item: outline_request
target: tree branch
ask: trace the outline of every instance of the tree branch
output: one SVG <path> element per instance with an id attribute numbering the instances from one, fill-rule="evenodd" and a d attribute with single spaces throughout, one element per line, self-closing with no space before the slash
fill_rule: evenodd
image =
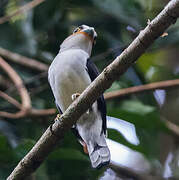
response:
<path id="1" fill-rule="evenodd" d="M 7 62 L 0 57 L 0 66 L 8 75 L 15 85 L 16 88 L 21 98 L 22 104 L 21 104 L 16 100 L 5 93 L 1 91 L 0 92 L 0 96 L 5 99 L 9 102 L 14 105 L 21 110 L 18 110 L 20 111 L 16 113 L 12 113 L 1 111 L 0 112 L 0 116 L 13 119 L 22 118 L 26 116 L 42 116 L 51 115 L 55 114 L 56 110 L 54 109 L 41 109 L 43 110 L 33 109 L 31 106 L 31 99 L 27 90 L 24 85 L 22 80 L 20 77 Z"/>
<path id="2" fill-rule="evenodd" d="M 15 53 L 12 52 L 1 47 L 0 48 L 0 54 L 1 56 L 10 60 L 14 62 L 22 65 L 26 67 L 40 71 L 47 71 L 48 69 L 48 65 L 45 64 L 38 61 L 34 59 L 28 58 L 19 54 Z"/>
<path id="3" fill-rule="evenodd" d="M 144 85 L 136 86 L 122 89 L 110 92 L 104 93 L 104 96 L 105 100 L 110 100 L 115 98 L 119 98 L 125 96 L 137 93 L 159 89 L 165 89 L 179 86 L 179 79 L 175 79 L 177 80 L 169 80 L 158 82 L 148 84 Z M 56 113 L 56 109 L 52 108 L 53 109 L 34 109 L 32 108 L 28 113 L 23 115 L 22 117 L 31 116 L 42 116 L 53 115 Z M 9 102 L 14 105 L 18 108 L 21 109 L 21 104 L 13 98 L 1 91 L 0 92 L 0 96 L 5 99 Z M 15 119 L 20 117 L 12 116 L 11 116 L 7 118 L 11 118 Z M 0 114 L 1 116 L 4 115 L 4 117 L 7 117 L 7 115 L 5 114 Z"/>
<path id="4" fill-rule="evenodd" d="M 8 75 L 15 85 L 17 89 L 17 91 L 18 91 L 22 101 L 22 106 L 20 111 L 14 114 L 15 113 L 11 113 L 5 112 L 0 111 L 0 116 L 13 117 L 19 118 L 20 117 L 24 115 L 27 111 L 31 109 L 31 100 L 27 90 L 23 84 L 23 82 L 20 77 L 13 69 L 9 64 L 0 57 L 0 67 L 4 69 L 4 70 Z"/>
<path id="5" fill-rule="evenodd" d="M 130 168 L 117 165 L 116 165 L 112 163 L 110 163 L 109 166 L 112 170 L 116 172 L 116 175 L 117 173 L 120 177 L 121 178 L 130 178 L 128 179 L 132 178 L 134 180 L 163 180 L 165 179 L 158 176 L 152 176 L 139 171 L 139 172 L 136 171 Z"/>
<path id="6" fill-rule="evenodd" d="M 41 116 L 54 115 L 56 113 L 56 109 L 53 108 L 49 109 L 35 109 L 34 108 L 30 109 L 27 113 L 27 110 L 26 113 L 20 113 L 18 113 L 18 116 L 13 114 L 8 115 L 10 114 L 6 112 L 0 112 L 0 116 L 3 117 L 1 116 L 8 118 L 17 119 L 17 118 L 22 118 L 28 116 Z M 4 98 L 6 100 L 10 103 L 17 107 L 18 109 L 22 109 L 22 105 L 16 100 L 5 93 L 1 91 L 0 92 L 0 97 Z M 22 116 L 19 117 L 19 114 Z"/>
<path id="7" fill-rule="evenodd" d="M 130 67 L 145 51 L 154 41 L 157 38 L 172 24 L 175 23 L 179 15 L 179 0 L 171 0 L 161 13 L 151 22 L 147 26 L 137 37 L 123 53 L 119 56 L 106 68 L 104 70 L 87 88 L 68 108 L 60 118 L 60 120 L 55 122 L 52 127 L 47 129 L 40 139 L 27 155 L 22 159 L 14 170 L 8 178 L 8 180 L 17 179 L 24 179 L 37 169 L 41 164 L 50 152 L 54 149 L 60 139 L 61 140 L 63 137 L 65 132 L 69 130 L 72 126 L 79 118 L 82 114 L 86 112 L 87 110 L 106 89 L 110 87 L 112 83 Z M 51 132 L 52 129 L 53 135 Z"/>
<path id="8" fill-rule="evenodd" d="M 179 79 L 175 79 L 177 80 L 170 80 L 158 82 L 148 84 L 144 85 L 136 86 L 128 88 L 126 88 L 110 92 L 104 93 L 104 96 L 105 100 L 110 100 L 116 98 L 120 98 L 120 97 L 142 92 L 154 90 L 159 89 L 165 89 L 179 86 Z M 34 109 L 32 108 L 28 113 L 23 115 L 22 117 L 31 116 L 42 116 L 53 115 L 56 113 L 56 109 L 52 108 L 53 109 Z M 21 104 L 16 100 L 5 93 L 1 91 L 0 92 L 0 96 L 5 99 L 10 103 L 14 105 L 18 108 L 21 109 Z M 12 119 L 20 118 L 15 116 L 9 117 L 8 115 L 9 118 L 14 118 Z M 4 114 L 5 116 L 3 117 L 7 117 L 6 114 Z"/>
<path id="9" fill-rule="evenodd" d="M 33 109 L 33 107 L 28 115 L 31 116 L 40 116 L 38 117 L 42 116 L 53 115 L 56 113 L 56 109 L 53 108 L 49 109 Z"/>
<path id="10" fill-rule="evenodd" d="M 174 79 L 176 80 L 169 80 L 157 82 L 152 83 L 143 85 L 136 86 L 122 89 L 110 92 L 108 92 L 104 94 L 105 100 L 109 100 L 119 97 L 126 96 L 131 94 L 140 93 L 145 91 L 149 91 L 159 89 L 164 89 L 168 88 L 175 87 L 179 86 L 179 79 Z"/>
<path id="11" fill-rule="evenodd" d="M 5 99 L 10 103 L 14 105 L 19 109 L 21 109 L 21 104 L 13 98 L 11 97 L 7 94 L 1 91 L 0 92 L 0 97 L 4 98 Z"/>
<path id="12" fill-rule="evenodd" d="M 16 11 L 11 14 L 12 15 L 1 17 L 0 20 L 0 24 L 2 24 L 10 20 L 12 17 L 25 12 L 26 11 L 27 11 L 33 8 L 41 3 L 45 1 L 46 0 L 34 0 L 21 7 Z"/>
<path id="13" fill-rule="evenodd" d="M 179 137 L 179 126 L 175 124 L 170 121 L 166 120 L 165 122 L 167 127 L 168 127 L 168 129 L 172 131 L 175 136 Z"/>

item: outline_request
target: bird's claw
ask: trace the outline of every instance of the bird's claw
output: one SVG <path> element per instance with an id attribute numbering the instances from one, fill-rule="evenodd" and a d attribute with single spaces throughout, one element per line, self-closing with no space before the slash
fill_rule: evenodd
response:
<path id="1" fill-rule="evenodd" d="M 75 93 L 74 95 L 73 93 L 71 97 L 73 102 L 75 100 L 81 95 L 79 93 Z"/>
<path id="2" fill-rule="evenodd" d="M 84 143 L 83 148 L 83 150 L 85 154 L 89 154 L 87 147 L 87 145 L 88 144 Z"/>
<path id="3" fill-rule="evenodd" d="M 56 118 L 54 120 L 55 122 L 60 120 L 61 114 L 57 114 Z M 52 128 L 53 124 L 51 124 L 50 127 L 50 131 L 53 135 L 59 137 L 54 133 Z"/>
<path id="4" fill-rule="evenodd" d="M 57 114 L 57 115 L 54 121 L 56 122 L 56 121 L 60 120 L 61 114 Z"/>
<path id="5" fill-rule="evenodd" d="M 88 151 L 87 144 L 83 141 L 81 140 L 79 141 L 82 146 L 83 146 L 83 150 L 85 154 L 89 154 Z"/>
<path id="6" fill-rule="evenodd" d="M 71 97 L 73 102 L 75 100 L 81 95 L 79 93 L 75 93 L 74 95 L 73 93 Z M 89 108 L 86 112 L 87 116 L 88 114 L 89 116 L 90 110 Z"/>

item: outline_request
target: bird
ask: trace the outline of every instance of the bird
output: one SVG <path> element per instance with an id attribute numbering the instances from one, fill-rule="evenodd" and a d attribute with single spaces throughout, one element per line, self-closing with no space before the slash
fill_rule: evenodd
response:
<path id="1" fill-rule="evenodd" d="M 97 68 L 90 58 L 92 49 L 96 42 L 97 34 L 94 28 L 86 25 L 81 25 L 74 29 L 73 33 L 64 40 L 60 46 L 59 52 L 51 64 L 48 71 L 48 80 L 52 90 L 55 99 L 55 103 L 60 114 L 62 114 L 69 106 L 73 101 L 75 101 L 86 88 L 99 74 L 99 72 Z M 76 135 L 79 141 L 83 146 L 84 152 L 88 154 L 93 168 L 100 168 L 109 164 L 110 160 L 110 151 L 107 145 L 106 140 L 107 131 L 106 114 L 106 106 L 103 94 L 101 95 L 82 116 L 78 119 L 76 123 L 72 128 L 73 133 Z"/>

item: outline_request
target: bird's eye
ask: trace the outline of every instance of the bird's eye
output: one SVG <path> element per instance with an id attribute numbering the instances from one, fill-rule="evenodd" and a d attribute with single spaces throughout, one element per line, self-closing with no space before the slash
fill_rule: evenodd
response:
<path id="1" fill-rule="evenodd" d="M 83 28 L 84 30 L 83 25 L 82 25 L 77 28 L 80 28 L 82 30 Z"/>
<path id="2" fill-rule="evenodd" d="M 72 32 L 75 33 L 81 30 L 81 28 L 77 27 L 79 28 L 77 28 Z"/>

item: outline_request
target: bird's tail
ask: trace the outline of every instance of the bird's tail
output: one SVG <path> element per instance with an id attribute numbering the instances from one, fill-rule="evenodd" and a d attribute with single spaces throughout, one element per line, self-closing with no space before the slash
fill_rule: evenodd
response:
<path id="1" fill-rule="evenodd" d="M 88 147 L 88 149 L 92 149 L 94 150 L 90 153 L 89 151 L 89 155 L 91 162 L 93 168 L 100 168 L 108 164 L 109 164 L 110 160 L 110 152 L 108 146 L 107 148 L 107 143 L 106 146 L 101 146 L 97 144 L 92 148 L 93 147 Z M 88 145 L 86 146 L 90 146 L 92 145 Z"/>

